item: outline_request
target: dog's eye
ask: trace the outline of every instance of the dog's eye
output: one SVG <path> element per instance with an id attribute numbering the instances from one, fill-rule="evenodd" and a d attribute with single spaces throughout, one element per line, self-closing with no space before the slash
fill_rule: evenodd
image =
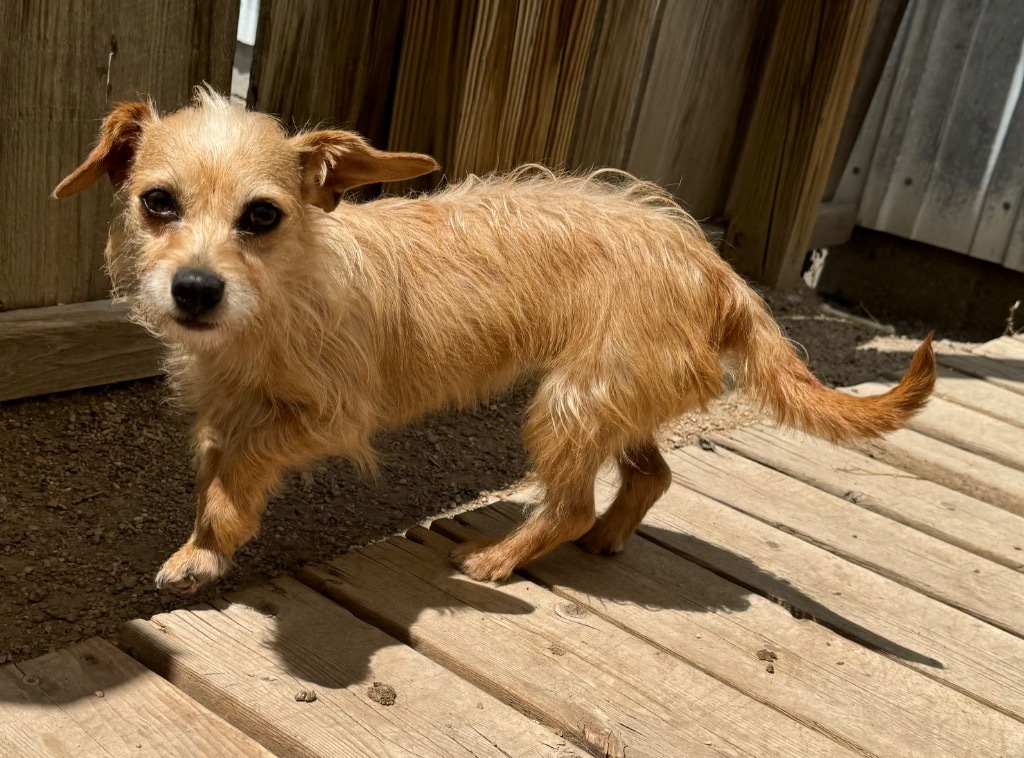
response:
<path id="1" fill-rule="evenodd" d="M 168 220 L 178 218 L 178 210 L 173 197 L 168 191 L 161 189 L 152 189 L 141 196 L 141 203 L 148 215 L 157 219 Z"/>
<path id="2" fill-rule="evenodd" d="M 239 221 L 239 229 L 246 233 L 257 234 L 269 231 L 279 223 L 282 215 L 280 210 L 272 203 L 265 201 L 257 201 L 247 207 Z"/>

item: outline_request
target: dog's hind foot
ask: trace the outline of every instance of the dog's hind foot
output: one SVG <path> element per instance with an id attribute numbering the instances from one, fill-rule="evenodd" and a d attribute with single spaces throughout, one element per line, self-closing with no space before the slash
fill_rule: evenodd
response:
<path id="1" fill-rule="evenodd" d="M 179 595 L 193 594 L 199 587 L 224 575 L 230 567 L 230 560 L 214 551 L 187 543 L 165 562 L 156 576 L 155 583 L 158 589 L 167 589 Z"/>
<path id="2" fill-rule="evenodd" d="M 605 520 L 599 519 L 587 533 L 577 540 L 577 545 L 586 552 L 597 555 L 614 555 L 622 552 L 628 539 L 632 536 L 633 531 L 626 531 Z"/>

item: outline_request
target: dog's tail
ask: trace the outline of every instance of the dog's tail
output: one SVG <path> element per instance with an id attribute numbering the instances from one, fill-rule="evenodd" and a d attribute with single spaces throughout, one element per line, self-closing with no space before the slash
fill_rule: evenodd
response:
<path id="1" fill-rule="evenodd" d="M 733 288 L 725 315 L 722 348 L 735 359 L 741 385 L 780 423 L 832 441 L 874 437 L 901 428 L 924 407 L 934 387 L 936 372 L 931 333 L 915 352 L 909 369 L 896 387 L 881 395 L 860 397 L 827 388 L 810 372 L 769 312 L 761 299 L 745 288 Z"/>

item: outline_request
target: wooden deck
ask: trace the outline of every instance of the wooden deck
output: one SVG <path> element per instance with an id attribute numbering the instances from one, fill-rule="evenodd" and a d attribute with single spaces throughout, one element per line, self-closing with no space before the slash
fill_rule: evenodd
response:
<path id="1" fill-rule="evenodd" d="M 855 452 L 757 426 L 720 434 L 669 456 L 676 482 L 620 557 L 599 559 L 567 545 L 500 586 L 476 583 L 452 571 L 444 557 L 455 541 L 506 530 L 523 516 L 519 504 L 501 503 L 432 524 L 219 601 L 127 624 L 119 648 L 99 640 L 0 670 L 0 755 L 343 756 L 770 756 L 983 757 L 1020 758 L 1024 751 L 1024 340 L 1005 338 L 987 344 L 978 355 L 946 358 L 935 401 L 908 429 Z M 876 383 L 849 391 L 877 391 Z"/>

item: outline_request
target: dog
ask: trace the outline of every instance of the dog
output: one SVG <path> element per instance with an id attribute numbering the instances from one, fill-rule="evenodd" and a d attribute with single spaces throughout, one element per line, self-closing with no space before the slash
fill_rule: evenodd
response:
<path id="1" fill-rule="evenodd" d="M 613 171 L 571 175 L 535 167 L 463 181 L 431 194 L 352 203 L 342 195 L 362 185 L 411 179 L 440 169 L 429 155 L 380 151 L 351 131 L 317 130 L 289 134 L 277 119 L 232 104 L 209 88 L 199 88 L 190 105 L 164 116 L 149 102 L 120 103 L 104 119 L 95 149 L 53 191 L 57 199 L 75 195 L 107 174 L 123 207 L 110 227 L 105 259 L 115 296 L 127 300 L 134 318 L 170 346 L 165 368 L 176 393 L 196 416 L 197 511 L 193 534 L 160 568 L 156 585 L 184 593 L 225 574 L 237 549 L 256 534 L 268 497 L 286 472 L 330 455 L 349 457 L 365 470 L 374 469 L 373 435 L 441 409 L 471 406 L 528 379 L 538 386 L 524 420 L 523 443 L 545 495 L 525 522 L 501 539 L 463 544 L 452 553 L 454 565 L 476 580 L 504 580 L 518 567 L 571 540 L 594 553 L 618 553 L 672 479 L 658 448 L 658 431 L 666 423 L 719 397 L 728 372 L 780 424 L 835 441 L 875 436 L 900 428 L 925 405 L 935 382 L 935 365 L 930 334 L 916 351 L 903 381 L 884 395 L 857 398 L 825 387 L 809 371 L 759 298 L 718 254 L 695 221 L 660 187 Z M 613 458 L 622 482 L 610 509 L 596 517 L 593 486 L 600 467 Z"/>

